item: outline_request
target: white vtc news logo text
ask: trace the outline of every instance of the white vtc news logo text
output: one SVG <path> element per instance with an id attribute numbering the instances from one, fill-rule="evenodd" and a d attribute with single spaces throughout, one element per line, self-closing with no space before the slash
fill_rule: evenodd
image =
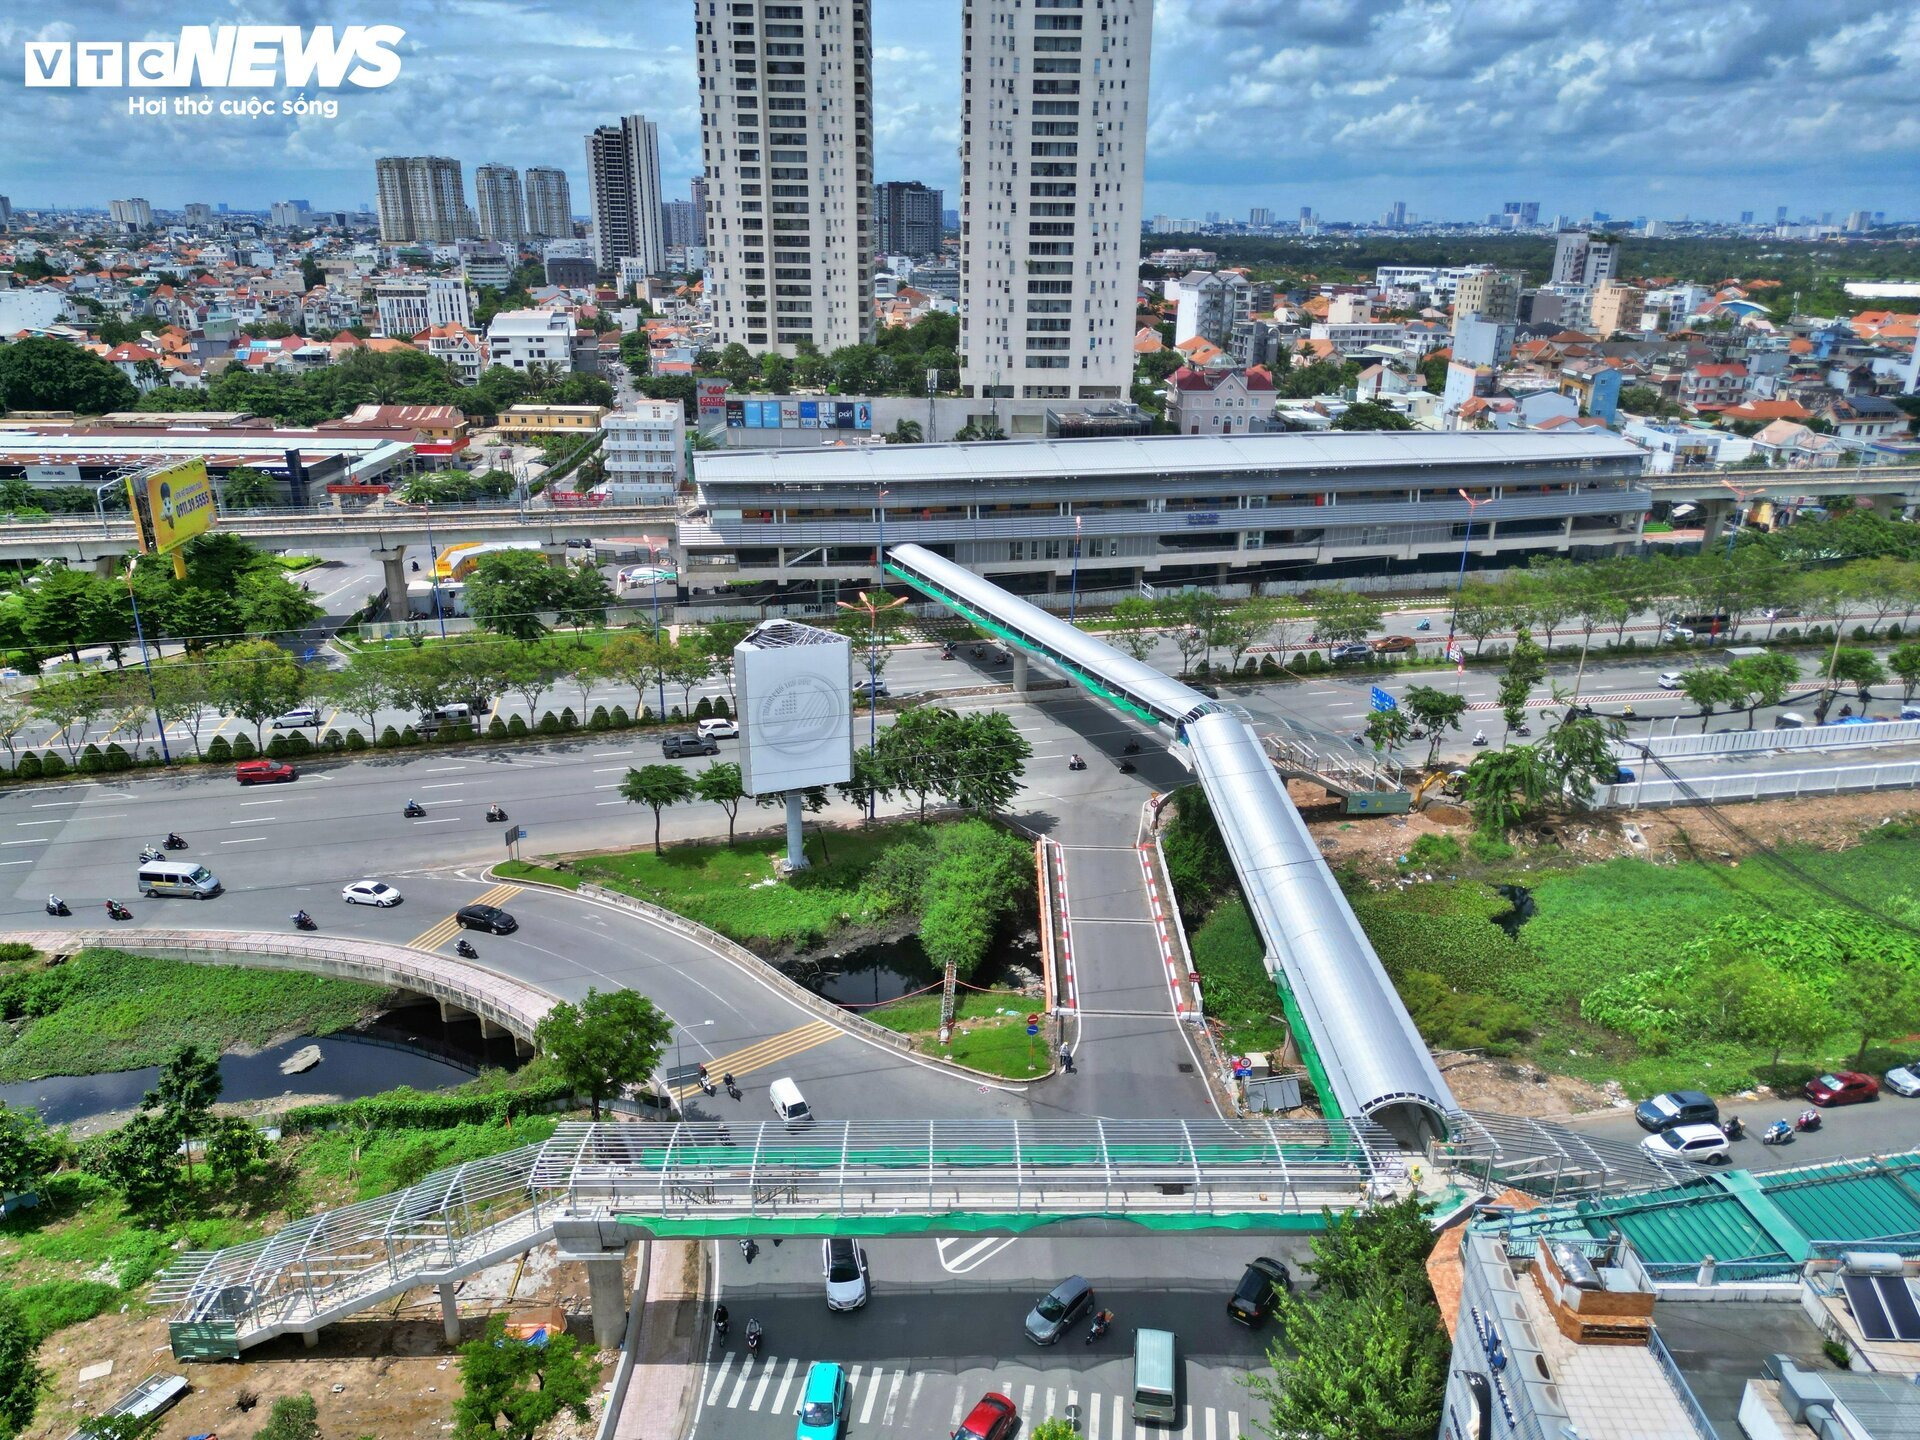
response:
<path id="1" fill-rule="evenodd" d="M 25 50 L 25 85 L 29 88 L 337 88 L 349 84 L 362 88 L 383 88 L 398 78 L 402 62 L 396 48 L 406 32 L 398 26 L 384 25 L 313 28 L 279 25 L 182 26 L 177 41 L 28 41 Z"/>

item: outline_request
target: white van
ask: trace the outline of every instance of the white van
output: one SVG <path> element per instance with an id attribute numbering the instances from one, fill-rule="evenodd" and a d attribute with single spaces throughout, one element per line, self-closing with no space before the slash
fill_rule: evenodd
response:
<path id="1" fill-rule="evenodd" d="M 221 883 L 205 866 L 196 863 L 160 860 L 143 863 L 138 870 L 138 883 L 141 893 L 148 898 L 173 895 L 186 896 L 202 900 L 221 893 Z"/>
<path id="2" fill-rule="evenodd" d="M 769 1088 L 769 1097 L 776 1112 L 789 1127 L 812 1124 L 813 1117 L 809 1107 L 795 1083 L 789 1078 L 782 1077 L 773 1081 Z"/>
<path id="3" fill-rule="evenodd" d="M 1144 1328 L 1136 1331 L 1134 1362 L 1134 1386 L 1132 1414 L 1136 1423 L 1174 1426 L 1180 1423 L 1179 1384 L 1175 1337 L 1171 1332 Z"/>

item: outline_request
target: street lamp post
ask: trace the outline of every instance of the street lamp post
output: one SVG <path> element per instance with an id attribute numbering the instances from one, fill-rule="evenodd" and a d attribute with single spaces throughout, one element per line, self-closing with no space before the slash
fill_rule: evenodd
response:
<path id="1" fill-rule="evenodd" d="M 1475 500 L 1463 487 L 1456 492 L 1469 508 L 1469 514 L 1463 538 L 1463 544 L 1454 600 L 1449 620 L 1449 629 L 1445 652 L 1449 659 L 1453 656 L 1459 604 L 1463 593 L 1465 573 L 1469 551 L 1473 521 L 1479 507 L 1490 499 Z"/>
<path id="2" fill-rule="evenodd" d="M 664 539 L 657 542 L 651 537 L 640 537 L 648 552 L 651 593 L 652 635 L 657 647 L 660 637 L 660 620 L 658 598 L 658 587 L 660 571 L 658 556 L 661 550 L 669 548 L 670 542 Z M 664 669 L 656 670 L 658 707 L 657 716 L 662 722 L 666 719 L 667 713 L 664 691 Z"/>
<path id="3" fill-rule="evenodd" d="M 94 488 L 96 511 L 100 521 L 103 538 L 110 538 L 110 531 L 104 511 L 103 496 L 107 490 L 123 488 L 125 484 L 124 478 L 104 483 Z"/>
<path id="4" fill-rule="evenodd" d="M 877 582 L 885 587 L 885 499 L 891 492 L 885 488 L 879 488 L 876 492 L 876 504 L 878 520 L 878 543 L 876 551 L 876 562 Z"/>
<path id="5" fill-rule="evenodd" d="M 877 635 L 877 617 L 880 612 L 895 609 L 908 603 L 905 597 L 887 599 L 883 590 L 878 601 L 867 592 L 861 591 L 857 602 L 835 601 L 836 605 L 843 610 L 866 613 L 869 618 L 869 719 L 870 723 L 869 750 L 873 750 L 877 744 L 877 696 L 878 692 Z M 867 817 L 870 821 L 875 815 L 874 795 L 870 791 L 867 798 Z"/>
<path id="6" fill-rule="evenodd" d="M 1069 624 L 1073 624 L 1077 613 L 1077 578 L 1081 547 L 1082 516 L 1076 514 L 1074 518 L 1074 532 L 1070 592 Z"/>
<path id="7" fill-rule="evenodd" d="M 133 584 L 133 573 L 141 557 L 133 556 L 124 575 L 144 672 L 146 677 L 158 732 L 164 765 L 170 767 L 171 761 L 170 752 L 165 733 L 165 720 L 160 714 L 151 660 L 148 653 Z"/>
<path id="8" fill-rule="evenodd" d="M 421 501 L 430 555 L 429 571 L 431 591 L 433 596 L 434 610 L 441 640 L 446 640 L 446 633 L 437 566 L 437 547 L 434 540 L 431 523 L 431 499 L 424 496 Z"/>
<path id="9" fill-rule="evenodd" d="M 1729 529 L 1727 545 L 1727 555 L 1731 556 L 1737 535 L 1746 522 L 1750 499 L 1764 493 L 1765 486 L 1749 488 L 1737 486 L 1732 481 L 1723 479 L 1719 483 L 1735 495 L 1737 506 L 1734 525 Z"/>

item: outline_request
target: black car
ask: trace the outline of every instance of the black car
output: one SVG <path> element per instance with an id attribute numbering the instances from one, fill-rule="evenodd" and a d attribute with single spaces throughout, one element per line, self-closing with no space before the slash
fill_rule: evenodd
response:
<path id="1" fill-rule="evenodd" d="M 477 903 L 462 907 L 456 914 L 456 920 L 462 928 L 483 930 L 502 935 L 517 931 L 517 921 L 510 913 L 494 905 Z"/>
<path id="2" fill-rule="evenodd" d="M 697 735 L 673 735 L 664 738 L 662 742 L 663 755 L 667 758 L 714 755 L 720 753 L 717 740 Z"/>
<path id="3" fill-rule="evenodd" d="M 1329 658 L 1334 664 L 1370 658 L 1373 652 L 1370 646 L 1362 642 L 1347 642 L 1330 647 Z"/>
<path id="4" fill-rule="evenodd" d="M 1695 1124 L 1719 1125 L 1719 1114 L 1716 1103 L 1702 1091 L 1684 1090 L 1662 1093 L 1642 1102 L 1635 1109 L 1635 1119 L 1642 1128 L 1653 1133 L 1661 1133 L 1680 1125 Z"/>
<path id="5" fill-rule="evenodd" d="M 1228 1317 L 1251 1328 L 1256 1328 L 1267 1319 L 1279 1294 L 1291 1292 L 1290 1273 L 1284 1264 L 1269 1257 L 1261 1256 L 1250 1262 L 1227 1306 Z"/>

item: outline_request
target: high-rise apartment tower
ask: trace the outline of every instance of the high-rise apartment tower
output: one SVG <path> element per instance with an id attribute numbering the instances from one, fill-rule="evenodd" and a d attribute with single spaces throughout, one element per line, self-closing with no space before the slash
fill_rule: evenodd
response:
<path id="1" fill-rule="evenodd" d="M 517 246 L 526 239 L 526 222 L 522 204 L 520 177 L 515 168 L 496 163 L 477 167 L 475 192 L 478 227 L 483 238 Z"/>
<path id="2" fill-rule="evenodd" d="M 382 157 L 376 160 L 377 197 L 381 240 L 386 243 L 451 243 L 471 234 L 460 162 L 446 156 Z"/>
<path id="3" fill-rule="evenodd" d="M 649 274 L 664 269 L 657 124 L 636 113 L 623 118 L 618 125 L 600 126 L 586 138 L 596 261 L 603 270 L 617 270 L 622 259 L 640 260 Z"/>
<path id="4" fill-rule="evenodd" d="M 928 255 L 939 251 L 942 231 L 943 192 L 918 182 L 891 181 L 876 185 L 874 191 L 874 225 L 876 249 L 883 254 Z"/>
<path id="5" fill-rule="evenodd" d="M 536 239 L 570 238 L 573 234 L 570 190 L 566 174 L 560 169 L 548 167 L 530 167 L 524 175 L 525 215 L 529 235 Z"/>

